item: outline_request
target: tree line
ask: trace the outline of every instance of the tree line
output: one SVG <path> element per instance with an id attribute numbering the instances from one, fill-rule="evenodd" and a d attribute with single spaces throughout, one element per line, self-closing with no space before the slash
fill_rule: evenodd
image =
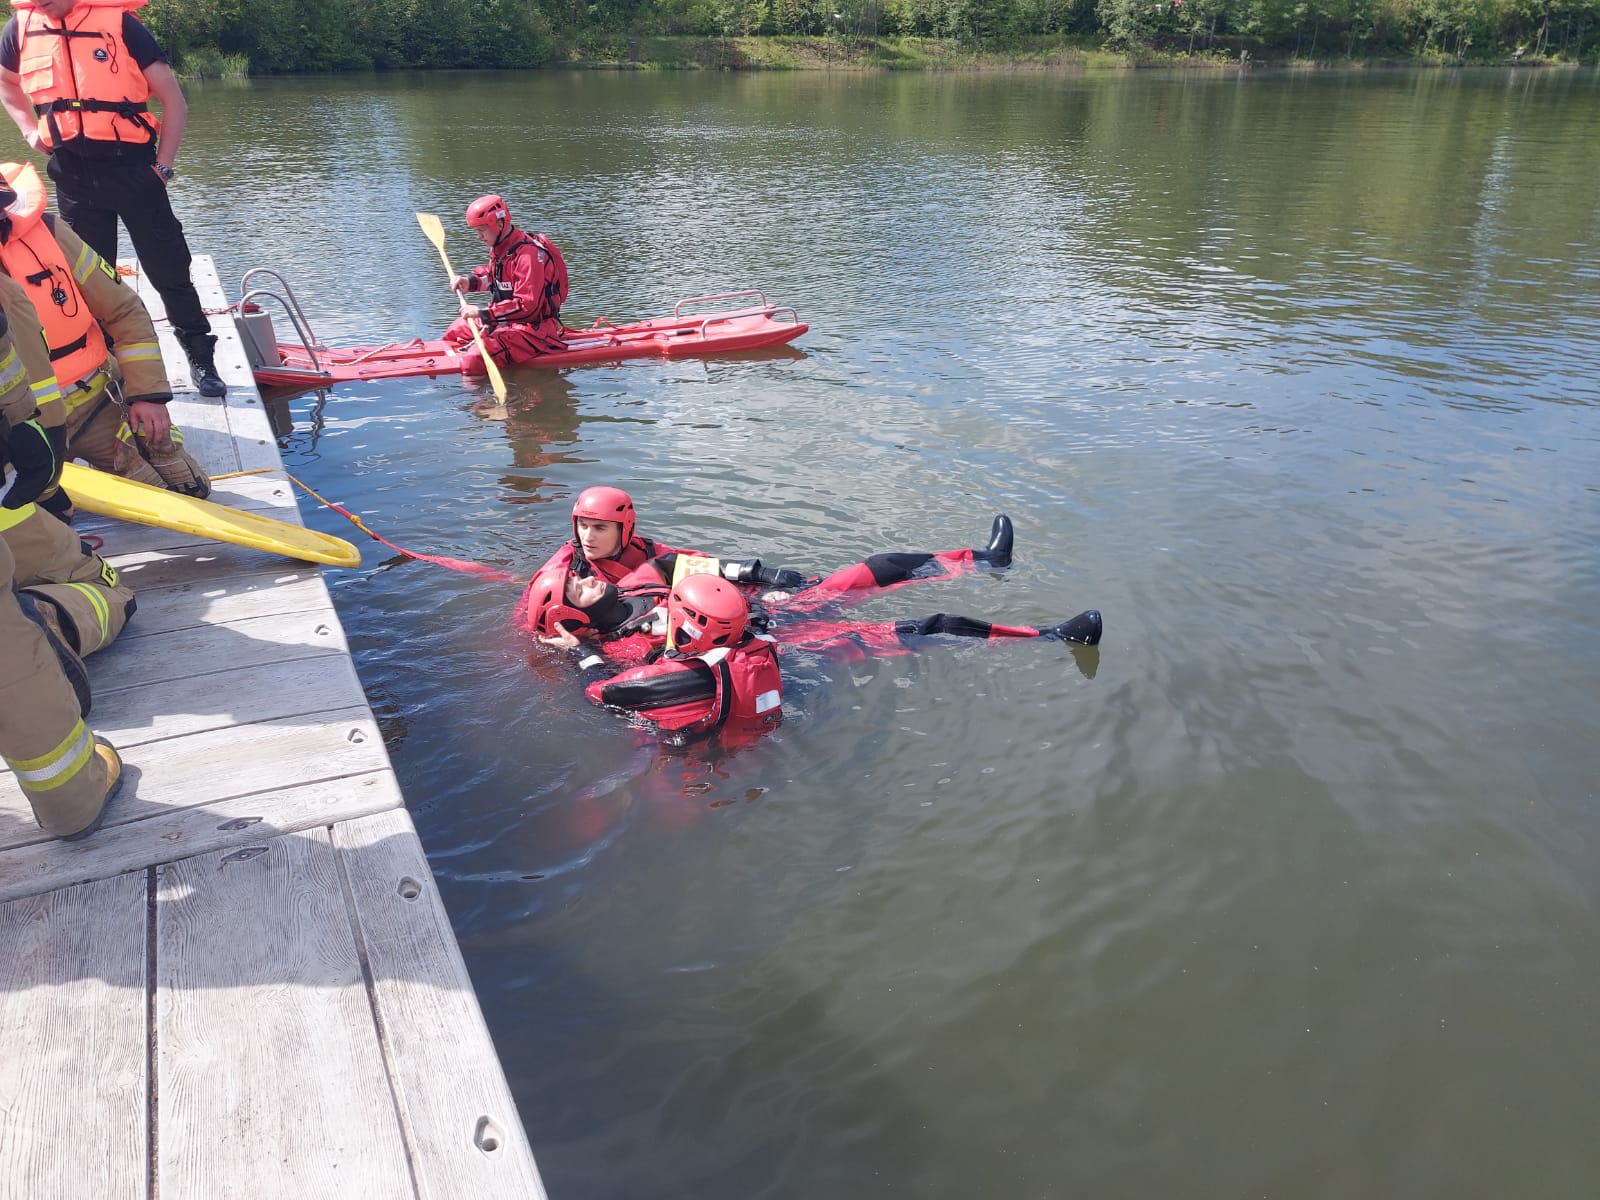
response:
<path id="1" fill-rule="evenodd" d="M 563 0 L 153 0 L 140 13 L 181 70 L 191 74 L 271 74 L 405 68 L 517 68 L 616 58 L 622 45 L 637 53 L 638 38 L 809 39 L 855 48 L 870 63 L 874 46 L 902 39 L 933 39 L 1003 60 L 1008 53 L 1036 52 L 1049 40 L 1080 49 L 1099 47 L 1136 59 L 1147 54 L 1310 60 L 1436 58 L 1452 61 L 1592 60 L 1600 51 L 1600 0 Z"/>

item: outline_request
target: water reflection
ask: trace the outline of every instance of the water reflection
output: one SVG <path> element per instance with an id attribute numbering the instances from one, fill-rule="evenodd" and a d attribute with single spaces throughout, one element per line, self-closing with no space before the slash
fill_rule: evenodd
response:
<path id="1" fill-rule="evenodd" d="M 985 77 L 661 77 L 552 73 L 278 81 L 191 96 L 184 223 L 225 274 L 274 257 L 301 279 L 320 337 L 355 345 L 443 328 L 454 307 L 414 211 L 452 213 L 492 187 L 564 247 L 578 316 L 666 311 L 678 297 L 762 285 L 812 322 L 796 353 L 513 376 L 504 421 L 486 419 L 486 387 L 458 379 L 394 381 L 294 399 L 288 465 L 402 545 L 529 571 L 568 536 L 570 500 L 592 482 L 625 482 L 657 536 L 775 562 L 834 565 L 881 547 L 971 543 L 998 510 L 1017 521 L 1019 561 L 1008 576 L 952 582 L 938 606 L 1018 619 L 1098 605 L 1109 629 L 1103 655 L 984 645 L 805 673 L 775 735 L 736 754 L 664 754 L 584 699 L 570 669 L 506 627 L 517 592 L 402 560 L 375 574 L 330 574 L 363 680 L 405 735 L 394 755 L 553 1195 L 1063 1194 L 1344 1197 L 1471 1178 L 1482 1194 L 1580 1195 L 1597 1172 L 1591 1017 L 1600 826 L 1591 759 L 1600 706 L 1594 347 L 1600 328 L 1600 110 L 1592 71 Z"/>

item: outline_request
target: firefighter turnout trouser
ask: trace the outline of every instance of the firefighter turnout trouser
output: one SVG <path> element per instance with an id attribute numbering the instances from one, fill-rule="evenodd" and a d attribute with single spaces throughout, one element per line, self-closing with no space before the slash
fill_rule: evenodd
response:
<path id="1" fill-rule="evenodd" d="M 51 608 L 67 643 L 82 658 L 111 644 L 135 609 L 133 591 L 121 584 L 117 571 L 97 554 L 88 552 L 69 526 L 31 503 L 16 509 L 0 509 L 0 537 L 8 548 L 17 587 Z"/>
<path id="2" fill-rule="evenodd" d="M 112 783 L 108 761 L 95 750 L 95 738 L 85 723 L 78 695 L 66 675 L 44 628 L 24 615 L 13 587 L 14 564 L 10 548 L 0 539 L 0 754 L 12 769 L 43 830 L 62 837 L 87 828 L 101 812 Z"/>
<path id="3" fill-rule="evenodd" d="M 139 482 L 205 499 L 211 492 L 209 479 L 198 461 L 184 448 L 183 433 L 173 424 L 168 439 L 156 445 L 130 432 L 122 401 L 120 383 L 103 370 L 76 386 L 89 394 L 79 402 L 75 402 L 68 414 L 67 427 L 70 456 L 82 459 L 97 469 Z"/>

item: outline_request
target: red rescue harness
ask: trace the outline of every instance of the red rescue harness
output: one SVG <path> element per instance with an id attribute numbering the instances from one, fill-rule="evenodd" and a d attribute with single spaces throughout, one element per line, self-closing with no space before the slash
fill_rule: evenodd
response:
<path id="1" fill-rule="evenodd" d="M 569 291 L 569 277 L 564 259 L 552 242 L 542 233 L 530 234 L 514 227 L 504 246 L 498 244 L 491 250 L 491 267 L 488 291 L 492 302 L 502 302 L 516 298 L 514 284 L 506 277 L 515 255 L 524 247 L 530 245 L 546 257 L 545 284 L 536 306 L 519 319 L 535 325 L 547 319 L 558 319 L 560 307 Z"/>

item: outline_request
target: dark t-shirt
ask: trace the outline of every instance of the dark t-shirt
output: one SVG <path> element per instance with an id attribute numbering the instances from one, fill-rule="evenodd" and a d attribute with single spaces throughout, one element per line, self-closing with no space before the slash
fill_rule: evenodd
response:
<path id="1" fill-rule="evenodd" d="M 143 70 L 156 62 L 166 62 L 167 58 L 150 32 L 130 12 L 123 15 L 122 38 L 138 66 Z M 0 70 L 17 73 L 20 59 L 18 24 L 18 17 L 13 14 L 0 34 Z"/>

